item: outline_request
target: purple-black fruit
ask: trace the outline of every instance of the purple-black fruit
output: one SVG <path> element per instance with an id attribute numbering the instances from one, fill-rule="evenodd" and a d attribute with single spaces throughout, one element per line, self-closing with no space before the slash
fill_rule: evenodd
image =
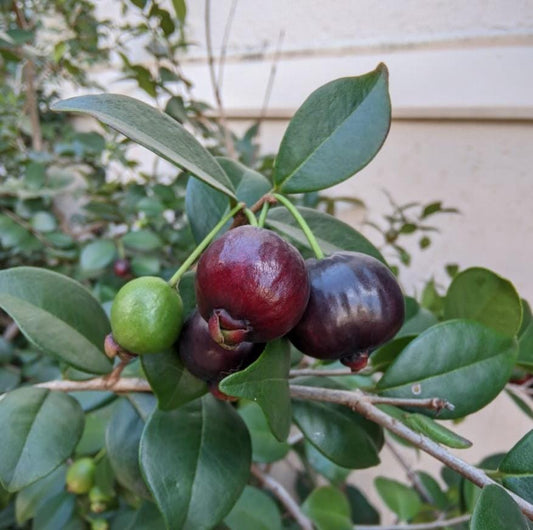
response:
<path id="1" fill-rule="evenodd" d="M 311 284 L 311 292 L 309 302 L 303 317 L 289 334 L 289 339 L 302 352 L 312 357 L 320 359 L 339 359 L 354 371 L 358 371 L 365 366 L 368 355 L 372 350 L 393 337 L 400 328 L 404 319 L 404 300 L 402 292 L 393 274 L 385 265 L 373 257 L 358 252 L 339 252 L 320 260 L 310 258 L 306 263 Z"/>
<path id="2" fill-rule="evenodd" d="M 304 260 L 296 249 L 272 231 L 246 225 L 231 230 L 210 245 L 199 260 L 196 277 L 196 294 L 200 314 L 208 323 L 210 335 L 216 342 L 230 348 L 242 342 L 266 342 L 285 335 L 300 319 L 305 309 L 309 296 L 309 281 Z"/>
<path id="3" fill-rule="evenodd" d="M 266 345 L 257 343 L 242 342 L 233 349 L 224 348 L 212 340 L 209 333 L 207 324 L 197 310 L 187 320 L 184 325 L 178 343 L 178 349 L 179 355 L 184 365 L 192 374 L 208 383 L 215 385 L 227 375 L 245 368 L 257 359 Z"/>

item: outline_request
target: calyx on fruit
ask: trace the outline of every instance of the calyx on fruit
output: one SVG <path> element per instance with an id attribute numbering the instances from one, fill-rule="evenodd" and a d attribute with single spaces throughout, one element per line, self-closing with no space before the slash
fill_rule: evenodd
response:
<path id="1" fill-rule="evenodd" d="M 404 300 L 402 292 L 392 272 L 381 261 L 362 253 L 346 251 L 335 253 L 323 259 L 308 259 L 306 263 L 311 284 L 311 292 L 308 305 L 302 318 L 288 335 L 291 342 L 302 352 L 312 357 L 320 359 L 339 359 L 356 372 L 365 366 L 369 353 L 375 348 L 392 338 L 400 328 L 404 319 Z"/>
<path id="2" fill-rule="evenodd" d="M 259 343 L 242 342 L 233 349 L 227 349 L 214 342 L 210 336 L 207 324 L 198 311 L 194 311 L 192 315 L 185 322 L 178 344 L 178 353 L 184 365 L 193 375 L 205 381 L 212 386 L 216 386 L 219 381 L 231 373 L 243 369 L 256 360 L 266 345 Z"/>
<path id="3" fill-rule="evenodd" d="M 135 279 L 127 283 L 120 289 L 115 298 L 111 310 L 111 325 L 113 338 L 123 350 L 137 354 L 143 354 L 156 353 L 171 347 L 178 337 L 182 326 L 183 314 L 183 304 L 178 292 L 161 278 L 157 277 L 146 276 Z"/>
<path id="4" fill-rule="evenodd" d="M 196 278 L 196 295 L 200 314 L 208 323 L 209 332 L 213 340 L 222 345 L 231 348 L 243 342 L 266 342 L 285 335 L 299 320 L 305 309 L 309 295 L 309 282 L 304 260 L 296 249 L 272 231 L 247 225 L 232 229 L 210 245 L 202 255 L 198 263 Z"/>

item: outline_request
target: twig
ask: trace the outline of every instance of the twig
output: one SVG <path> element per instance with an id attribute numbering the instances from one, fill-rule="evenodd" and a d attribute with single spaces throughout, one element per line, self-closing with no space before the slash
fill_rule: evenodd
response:
<path id="1" fill-rule="evenodd" d="M 105 376 L 82 381 L 62 380 L 55 380 L 37 384 L 36 387 L 65 392 L 102 390 L 111 391 L 117 393 L 142 392 L 151 392 L 152 390 L 149 384 L 145 379 L 139 378 L 121 378 L 115 381 L 109 379 L 109 376 Z"/>
<path id="2" fill-rule="evenodd" d="M 274 494 L 276 498 L 280 501 L 298 524 L 303 530 L 313 530 L 314 528 L 312 522 L 303 513 L 298 505 L 281 483 L 277 481 L 271 476 L 265 473 L 256 465 L 252 464 L 251 469 L 251 473 L 261 482 L 264 487 Z"/>
<path id="3" fill-rule="evenodd" d="M 425 523 L 411 524 L 387 525 L 355 525 L 352 530 L 431 530 L 458 525 L 469 521 L 471 516 L 469 515 L 464 515 L 453 518 L 447 519 L 441 519 L 434 521 Z"/>
<path id="4" fill-rule="evenodd" d="M 36 151 L 41 151 L 43 143 L 38 104 L 37 95 L 35 87 L 35 80 L 36 74 L 34 61 L 27 57 L 24 68 L 24 72 L 26 88 L 26 106 L 30 120 L 32 135 L 32 148 Z M 13 1 L 12 7 L 16 17 L 18 26 L 23 30 L 28 30 L 30 27 L 22 11 L 17 4 L 17 1 Z"/>
<path id="5" fill-rule="evenodd" d="M 225 27 L 221 46 L 221 50 L 219 59 L 218 78 L 217 83 L 221 91 L 223 84 L 223 76 L 226 56 L 230 32 L 231 32 L 231 28 L 235 15 L 238 0 L 233 0 L 227 19 Z"/>
<path id="6" fill-rule="evenodd" d="M 229 129 L 227 125 L 227 120 L 222 102 L 220 91 L 220 88 L 217 82 L 215 70 L 214 59 L 211 37 L 210 10 L 210 0 L 206 0 L 205 7 L 205 19 L 206 43 L 208 58 L 208 63 L 211 81 L 219 113 L 219 119 L 223 132 L 225 146 L 229 156 L 234 159 L 236 158 L 235 150 Z"/>
<path id="7" fill-rule="evenodd" d="M 369 395 L 370 402 L 374 404 L 399 406 L 400 407 L 417 407 L 440 411 L 444 409 L 452 411 L 456 408 L 454 405 L 446 400 L 438 398 L 417 399 L 415 398 L 392 398 L 379 396 Z"/>
<path id="8" fill-rule="evenodd" d="M 19 332 L 20 331 L 18 326 L 15 321 L 11 321 L 4 330 L 2 336 L 3 339 L 8 342 L 12 342 Z"/>
<path id="9" fill-rule="evenodd" d="M 429 492 L 422 482 L 419 477 L 411 468 L 411 467 L 405 460 L 394 445 L 388 441 L 390 440 L 385 439 L 385 444 L 400 465 L 405 471 L 409 480 L 412 484 L 414 488 L 419 494 L 423 499 L 426 503 L 433 504 L 434 500 Z"/>
<path id="10" fill-rule="evenodd" d="M 291 385 L 290 390 L 292 397 L 302 399 L 335 403 L 347 406 L 365 417 L 413 444 L 418 448 L 429 454 L 466 478 L 481 488 L 488 485 L 497 483 L 481 470 L 463 461 L 427 437 L 414 431 L 398 420 L 383 412 L 373 404 L 369 396 L 358 390 L 350 391 Z M 533 520 L 533 505 L 514 493 L 507 490 L 523 512 L 529 519 Z"/>

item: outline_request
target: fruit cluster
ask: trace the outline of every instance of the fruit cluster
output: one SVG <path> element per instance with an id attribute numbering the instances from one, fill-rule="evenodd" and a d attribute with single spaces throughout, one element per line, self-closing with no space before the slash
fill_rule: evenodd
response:
<path id="1" fill-rule="evenodd" d="M 373 257 L 355 252 L 339 252 L 322 259 L 304 260 L 296 248 L 270 230 L 246 225 L 232 229 L 211 244 L 200 257 L 196 273 L 196 295 L 198 307 L 182 326 L 182 302 L 177 290 L 158 278 L 144 277 L 128 282 L 119 292 L 112 306 L 111 321 L 113 336 L 120 349 L 139 354 L 155 353 L 176 344 L 180 359 L 192 374 L 205 381 L 216 391 L 218 382 L 229 373 L 245 368 L 258 358 L 267 342 L 286 335 L 302 353 L 318 359 L 339 360 L 356 372 L 365 366 L 370 351 L 393 337 L 402 325 L 404 316 L 404 299 L 395 277 L 385 265 Z"/>

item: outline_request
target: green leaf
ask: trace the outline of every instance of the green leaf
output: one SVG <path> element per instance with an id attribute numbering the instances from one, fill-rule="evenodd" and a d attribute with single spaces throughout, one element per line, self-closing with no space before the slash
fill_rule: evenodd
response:
<path id="1" fill-rule="evenodd" d="M 373 505 L 369 503 L 369 502 L 360 490 L 351 485 L 347 485 L 345 491 L 347 497 L 350 505 L 351 511 L 352 522 L 356 524 L 378 525 L 380 522 L 380 515 Z"/>
<path id="2" fill-rule="evenodd" d="M 68 530 L 72 527 L 68 526 L 76 519 L 75 509 L 76 505 L 76 496 L 64 491 L 49 499 L 45 504 L 40 505 L 36 512 L 32 527 L 33 530 L 56 530 L 60 528 L 63 530 Z"/>
<path id="3" fill-rule="evenodd" d="M 224 521 L 225 524 L 232 530 L 282 530 L 281 516 L 280 512 L 276 504 L 269 495 L 254 487 L 246 486 L 241 496 Z"/>
<path id="4" fill-rule="evenodd" d="M 179 21 L 183 24 L 185 21 L 187 12 L 187 8 L 185 0 L 172 0 L 172 3 L 177 17 Z"/>
<path id="5" fill-rule="evenodd" d="M 305 441 L 304 447 L 305 451 L 305 455 L 309 463 L 314 470 L 325 477 L 334 485 L 342 486 L 351 472 L 351 469 L 339 466 L 325 456 L 309 442 Z"/>
<path id="6" fill-rule="evenodd" d="M 127 247 L 133 250 L 148 252 L 159 249 L 162 245 L 162 242 L 159 236 L 150 230 L 146 229 L 136 231 L 127 233 L 122 239 L 123 244 Z"/>
<path id="7" fill-rule="evenodd" d="M 70 278 L 47 270 L 29 267 L 18 267 L 0 271 L 0 305 L 15 321 L 22 332 L 30 342 L 43 351 L 89 373 L 107 373 L 112 365 L 103 352 L 104 339 L 110 330 L 108 318 L 100 305 L 85 288 Z"/>
<path id="8" fill-rule="evenodd" d="M 114 259 L 116 255 L 116 248 L 113 242 L 109 240 L 97 240 L 86 245 L 81 252 L 80 257 L 80 265 L 82 269 L 88 272 L 97 271 L 106 268 Z"/>
<path id="9" fill-rule="evenodd" d="M 418 514 L 422 507 L 422 503 L 417 493 L 412 488 L 397 481 L 383 477 L 377 477 L 374 482 L 376 489 L 388 508 L 396 514 L 400 520 L 408 521 Z"/>
<path id="10" fill-rule="evenodd" d="M 441 488 L 437 480 L 427 473 L 422 471 L 417 471 L 416 474 L 419 480 L 424 488 L 426 493 L 428 494 L 432 504 L 441 510 L 446 511 L 450 509 L 450 500 L 446 494 Z"/>
<path id="11" fill-rule="evenodd" d="M 57 222 L 55 218 L 51 213 L 45 211 L 41 211 L 34 214 L 31 220 L 31 225 L 34 230 L 45 233 L 49 232 L 53 232 L 57 227 Z"/>
<path id="12" fill-rule="evenodd" d="M 298 207 L 297 209 L 304 218 L 315 236 L 320 247 L 327 255 L 344 250 L 361 252 L 372 256 L 384 263 L 386 263 L 378 249 L 361 234 L 348 225 L 329 215 L 310 208 Z M 292 239 L 297 243 L 309 249 L 311 248 L 305 235 L 294 218 L 285 207 L 276 207 L 269 211 L 266 223 L 269 227 Z"/>
<path id="13" fill-rule="evenodd" d="M 506 393 L 511 399 L 529 418 L 533 419 L 533 410 L 529 404 L 518 394 L 512 391 L 508 388 L 505 389 Z"/>
<path id="14" fill-rule="evenodd" d="M 470 530 L 529 530 L 528 522 L 522 514 L 518 506 L 507 492 L 499 486 L 495 485 L 489 485 L 484 487 L 475 508 L 470 524 Z"/>
<path id="15" fill-rule="evenodd" d="M 329 486 L 325 486 L 316 489 L 308 496 L 302 506 L 302 510 L 316 525 L 319 530 L 351 530 L 353 526 L 351 521 L 350 512 L 350 506 L 345 496 L 339 489 Z"/>
<path id="16" fill-rule="evenodd" d="M 248 428 L 250 434 L 252 447 L 252 457 L 253 461 L 264 463 L 269 463 L 277 461 L 285 457 L 291 447 L 287 443 L 278 441 L 272 433 L 269 427 L 265 416 L 260 406 L 255 402 L 241 400 L 241 404 L 238 411 Z"/>
<path id="17" fill-rule="evenodd" d="M 65 394 L 52 392 L 46 389 L 27 387 L 15 390 L 5 395 L 0 402 L 0 425 L 5 426 L 0 432 L 0 447 L 2 447 L 2 457 L 0 461 L 0 481 L 9 492 L 18 491 L 50 473 L 71 455 L 82 434 L 84 422 L 84 416 L 80 406 L 74 399 Z"/>
<path id="18" fill-rule="evenodd" d="M 194 237 L 197 242 L 201 242 L 229 209 L 229 199 L 225 196 L 196 179 L 192 178 L 187 182 L 186 197 L 186 210 Z M 218 156 L 217 160 L 228 175 L 236 191 L 237 199 L 251 207 L 256 202 L 272 188 L 271 183 L 262 175 L 231 159 Z"/>
<path id="19" fill-rule="evenodd" d="M 370 365 L 376 370 L 383 371 L 398 357 L 403 350 L 417 335 L 406 335 L 390 341 L 373 352 L 370 357 L 369 360 Z"/>
<path id="20" fill-rule="evenodd" d="M 444 301 L 444 319 L 463 318 L 475 320 L 503 334 L 515 336 L 519 330 L 522 318 L 522 306 L 520 298 L 511 282 L 486 269 L 480 268 L 470 268 L 458 274 L 451 283 Z"/>
<path id="21" fill-rule="evenodd" d="M 133 509 L 120 513 L 117 517 L 113 519 L 112 530 L 168 530 L 161 514 L 156 506 L 153 502 L 144 501 L 138 509 Z"/>
<path id="22" fill-rule="evenodd" d="M 196 378 L 185 369 L 176 352 L 169 350 L 161 353 L 146 355 L 141 357 L 142 366 L 151 387 L 158 400 L 158 407 L 162 410 L 171 410 L 199 397 L 207 392 L 207 385 L 202 381 Z"/>
<path id="23" fill-rule="evenodd" d="M 347 407 L 341 405 L 305 400 L 293 400 L 293 416 L 296 423 L 306 438 L 322 453 L 330 460 L 339 466 L 354 469 L 361 469 L 370 467 L 378 464 L 380 460 L 378 454 L 383 444 L 383 434 L 380 427 Z M 297 379 L 295 383 L 328 388 L 342 388 L 339 384 L 324 377 Z M 353 451 L 356 446 L 358 451 Z"/>
<path id="24" fill-rule="evenodd" d="M 404 423 L 414 430 L 427 436 L 437 443 L 440 443 L 449 447 L 460 449 L 465 449 L 472 446 L 472 442 L 450 430 L 446 427 L 427 416 L 417 413 L 403 415 L 402 419 Z"/>
<path id="25" fill-rule="evenodd" d="M 323 189 L 338 183 L 348 178 L 368 164 L 380 149 L 389 131 L 391 110 L 388 89 L 388 73 L 385 65 L 380 64 L 376 70 L 361 76 L 337 79 L 323 86 L 312 93 L 294 115 L 282 140 L 275 165 L 274 180 L 277 189 L 286 193 L 297 193 Z"/>
<path id="26" fill-rule="evenodd" d="M 210 528 L 222 520 L 229 512 L 239 497 L 248 479 L 251 460 L 250 440 L 247 429 L 240 417 L 228 403 L 218 401 L 209 395 L 172 411 L 166 412 L 156 410 L 151 416 L 144 431 L 140 448 L 140 460 L 144 475 L 169 529 L 183 529 Z"/>
<path id="27" fill-rule="evenodd" d="M 106 431 L 106 445 L 107 453 L 118 483 L 142 498 L 150 498 L 151 496 L 141 474 L 139 464 L 139 447 L 142 433 L 149 415 L 157 403 L 155 398 L 148 394 L 130 394 L 127 398 L 118 399 Z"/>
<path id="28" fill-rule="evenodd" d="M 131 261 L 131 267 L 132 271 L 135 276 L 156 276 L 160 273 L 161 264 L 159 258 L 156 256 L 146 255 L 141 256 L 135 256 Z"/>
<path id="29" fill-rule="evenodd" d="M 406 398 L 427 398 L 438 397 L 454 404 L 455 410 L 441 410 L 438 418 L 445 419 L 459 418 L 482 408 L 498 395 L 508 381 L 517 353 L 516 341 L 476 322 L 464 320 L 453 320 L 436 325 L 428 329 L 410 343 L 387 370 L 377 386 L 378 390 L 386 396 Z"/>
<path id="30" fill-rule="evenodd" d="M 260 358 L 245 369 L 228 376 L 219 383 L 220 390 L 228 395 L 248 399 L 256 402 L 263 410 L 270 428 L 275 437 L 280 441 L 285 441 L 289 433 L 291 421 L 291 408 L 288 379 L 290 367 L 290 347 L 287 339 L 279 339 L 268 343 Z"/>
<path id="31" fill-rule="evenodd" d="M 519 352 L 517 364 L 525 367 L 529 369 L 533 368 L 533 319 L 529 305 L 525 300 L 522 301 L 523 313 L 523 321 L 518 335 L 519 345 Z"/>
<path id="32" fill-rule="evenodd" d="M 505 487 L 525 499 L 529 502 L 533 502 L 533 430 L 527 433 L 506 455 L 499 466 L 499 471 L 505 474 L 502 482 Z"/>
<path id="33" fill-rule="evenodd" d="M 15 511 L 18 524 L 21 525 L 35 516 L 36 511 L 39 506 L 45 503 L 51 498 L 63 491 L 65 487 L 66 465 L 61 465 L 51 473 L 19 491 L 16 497 L 15 504 Z"/>
<path id="34" fill-rule="evenodd" d="M 53 106 L 53 110 L 86 113 L 117 130 L 132 140 L 147 148 L 156 154 L 188 171 L 209 185 L 221 191 L 230 197 L 235 198 L 232 184 L 220 166 L 211 154 L 188 132 L 177 122 L 166 114 L 142 102 L 130 97 L 116 94 L 100 94 L 76 97 L 61 101 Z"/>

